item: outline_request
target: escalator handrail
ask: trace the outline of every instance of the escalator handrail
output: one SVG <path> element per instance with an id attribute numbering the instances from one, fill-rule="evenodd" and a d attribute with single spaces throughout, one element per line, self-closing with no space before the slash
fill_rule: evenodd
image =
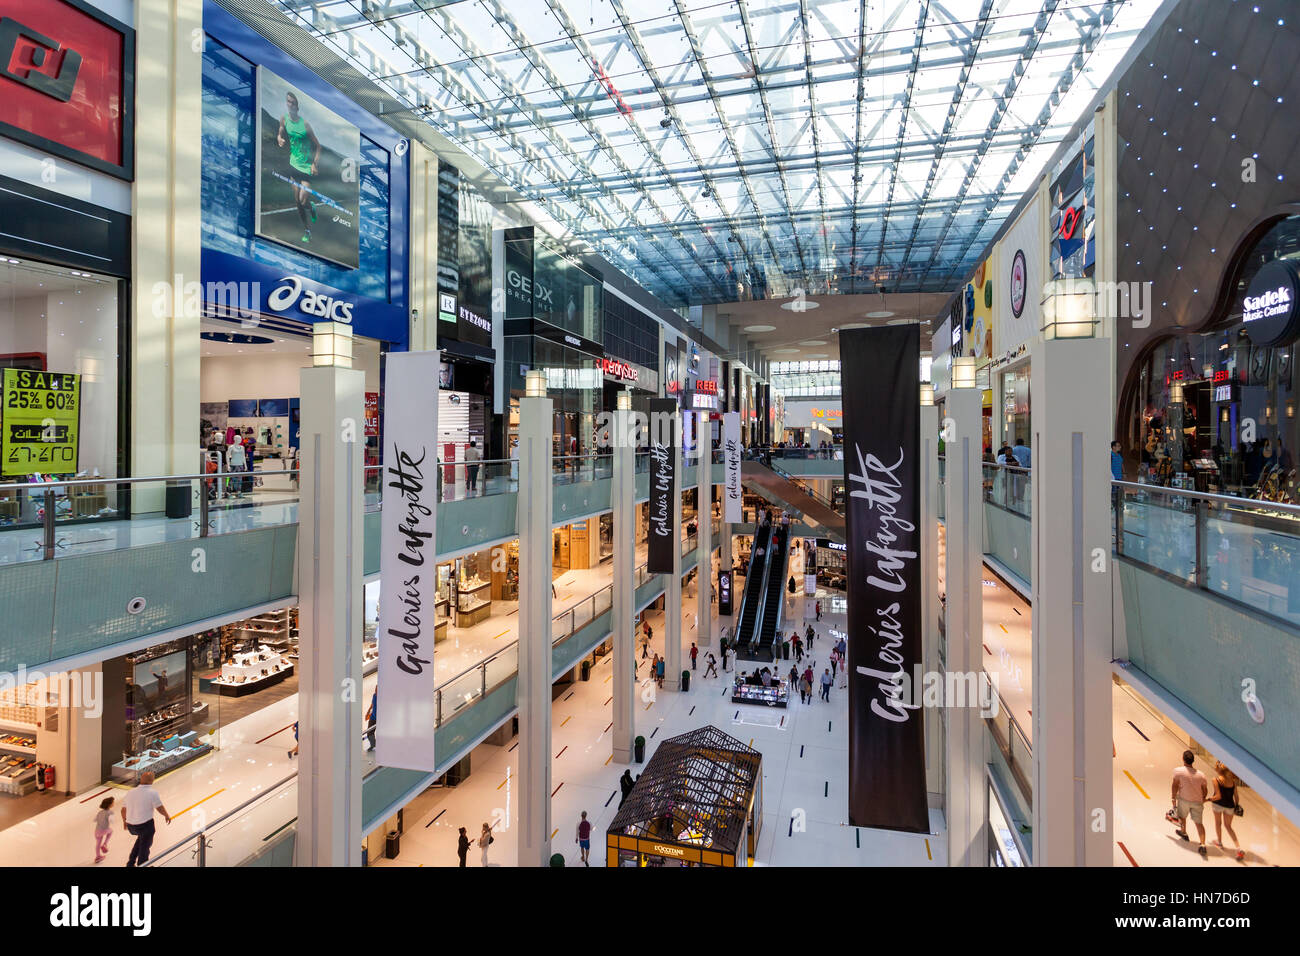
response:
<path id="1" fill-rule="evenodd" d="M 789 544 L 789 534 L 787 530 L 782 543 L 780 561 L 768 561 L 767 579 L 763 609 L 765 613 L 772 593 L 771 589 L 775 583 L 777 590 L 777 597 L 775 621 L 772 636 L 772 648 L 775 660 L 775 645 L 780 626 L 783 609 L 786 584 L 785 579 L 785 572 L 788 566 Z M 768 552 L 769 558 L 773 552 L 769 546 Z M 760 637 L 766 637 L 760 630 Z M 758 625 L 762 627 L 763 621 Z"/>
<path id="2" fill-rule="evenodd" d="M 735 639 L 739 647 L 744 636 L 748 610 L 751 606 L 753 601 L 757 602 L 752 620 L 755 627 L 761 624 L 761 615 L 765 601 L 765 580 L 772 533 L 773 529 L 771 525 L 765 526 L 760 525 L 756 530 L 747 576 L 746 588 L 743 594 L 742 601 Z M 761 557 L 762 565 L 755 575 L 755 566 Z M 755 587 L 756 577 L 760 583 Z M 763 551 L 760 557 L 760 547 Z"/>

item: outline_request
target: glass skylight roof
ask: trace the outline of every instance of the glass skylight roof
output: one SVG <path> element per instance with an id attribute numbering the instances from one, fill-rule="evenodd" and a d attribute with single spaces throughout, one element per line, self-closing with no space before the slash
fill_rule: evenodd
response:
<path id="1" fill-rule="evenodd" d="M 667 0 L 271 0 L 284 12 L 536 204 L 564 237 L 601 253 L 671 305 L 836 292 L 946 291 L 961 279 L 1159 6 L 1160 0 Z"/>

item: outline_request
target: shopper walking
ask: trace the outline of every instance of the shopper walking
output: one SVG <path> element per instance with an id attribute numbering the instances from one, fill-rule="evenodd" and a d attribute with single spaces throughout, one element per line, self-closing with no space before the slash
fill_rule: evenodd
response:
<path id="1" fill-rule="evenodd" d="M 150 770 L 140 774 L 139 784 L 125 795 L 121 812 L 124 826 L 129 833 L 136 837 L 126 867 L 133 867 L 147 863 L 155 833 L 153 815 L 156 810 L 170 824 L 172 820 L 153 785 L 156 776 Z"/>
<path id="2" fill-rule="evenodd" d="M 372 697 L 370 705 L 364 716 L 367 723 L 367 727 L 366 738 L 369 745 L 367 749 L 372 751 L 376 748 L 375 733 L 377 721 L 377 684 L 375 689 L 372 693 Z"/>
<path id="3" fill-rule="evenodd" d="M 457 853 L 459 861 L 459 867 L 464 869 L 467 865 L 467 855 L 471 844 L 467 834 L 466 828 L 462 826 L 459 830 Z"/>
<path id="4" fill-rule="evenodd" d="M 829 702 L 830 698 L 830 691 L 833 683 L 833 679 L 829 668 L 825 668 L 821 680 L 821 696 L 822 700 Z"/>
<path id="5" fill-rule="evenodd" d="M 111 809 L 114 803 L 114 798 L 110 796 L 103 799 L 95 816 L 95 841 L 96 853 L 94 861 L 96 864 L 102 861 L 107 854 L 109 841 L 111 837 Z"/>
<path id="6" fill-rule="evenodd" d="M 577 825 L 575 841 L 580 847 L 581 860 L 584 866 L 589 866 L 591 824 L 587 819 L 587 813 L 584 809 Z"/>
<path id="7" fill-rule="evenodd" d="M 812 684 L 812 673 L 811 668 L 807 668 L 801 678 L 800 685 L 801 702 L 807 704 L 811 704 Z"/>
<path id="8" fill-rule="evenodd" d="M 838 659 L 838 653 L 832 649 L 830 656 L 830 669 L 832 682 L 837 675 Z"/>
<path id="9" fill-rule="evenodd" d="M 288 751 L 288 757 L 291 759 L 295 757 L 299 754 L 299 723 L 296 719 L 293 725 L 293 734 L 295 742 L 293 748 Z"/>
<path id="10" fill-rule="evenodd" d="M 697 670 L 697 665 L 698 649 L 696 643 L 692 642 L 689 654 L 690 658 L 691 666 L 692 671 Z"/>
<path id="11" fill-rule="evenodd" d="M 477 447 L 475 440 L 471 440 L 464 454 L 464 460 L 466 464 L 468 488 L 470 497 L 477 494 L 477 483 L 482 453 Z"/>
<path id="12" fill-rule="evenodd" d="M 626 801 L 634 785 L 634 781 L 631 774 L 630 769 L 625 769 L 620 779 L 620 786 L 621 794 L 619 807 L 621 808 Z"/>
<path id="13" fill-rule="evenodd" d="M 712 653 L 707 654 L 707 665 L 706 672 L 704 676 L 706 679 L 710 676 L 717 677 L 718 673 L 716 666 L 716 659 Z"/>
<path id="14" fill-rule="evenodd" d="M 809 647 L 811 648 L 815 637 L 815 630 L 811 624 L 806 627 L 805 636 Z"/>
<path id="15" fill-rule="evenodd" d="M 1222 841 L 1222 829 L 1226 828 L 1236 848 L 1236 860 L 1244 860 L 1245 856 L 1233 826 L 1234 816 L 1242 814 L 1238 792 L 1240 781 L 1221 761 L 1216 766 L 1216 776 L 1213 782 L 1213 791 L 1210 798 L 1214 819 L 1216 836 L 1214 843 L 1219 849 L 1224 849 Z"/>
<path id="16" fill-rule="evenodd" d="M 1202 855 L 1208 855 L 1205 843 L 1206 831 L 1203 821 L 1203 809 L 1208 793 L 1208 782 L 1204 774 L 1194 767 L 1194 754 L 1190 749 L 1183 752 L 1183 765 L 1174 770 L 1171 785 L 1172 811 L 1178 824 L 1178 836 L 1188 842 L 1187 821 L 1189 817 L 1196 823 L 1200 844 L 1197 851 Z"/>
<path id="17" fill-rule="evenodd" d="M 482 826 L 481 834 L 478 840 L 478 846 L 481 852 L 481 864 L 484 868 L 489 866 L 489 847 L 494 841 L 491 825 L 485 822 Z"/>
<path id="18" fill-rule="evenodd" d="M 801 663 L 803 652 L 803 640 L 796 634 L 791 638 L 792 649 L 797 663 Z"/>
<path id="19" fill-rule="evenodd" d="M 799 682 L 798 672 L 796 666 L 792 664 L 788 677 L 788 692 L 791 696 L 798 690 Z"/>
<path id="20" fill-rule="evenodd" d="M 821 603 L 820 601 L 815 601 L 815 619 L 819 622 L 821 619 L 822 614 Z"/>
<path id="21" fill-rule="evenodd" d="M 729 645 L 727 639 L 723 637 L 721 644 L 722 668 L 724 673 L 728 671 L 728 663 Z"/>

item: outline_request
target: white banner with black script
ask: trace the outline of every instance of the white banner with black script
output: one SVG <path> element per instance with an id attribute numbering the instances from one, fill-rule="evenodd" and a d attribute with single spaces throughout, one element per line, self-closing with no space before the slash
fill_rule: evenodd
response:
<path id="1" fill-rule="evenodd" d="M 919 483 L 919 331 L 916 325 L 851 330 L 840 333 L 841 367 L 854 370 L 842 380 L 847 538 L 849 697 L 849 824 L 924 833 L 929 829 L 922 713 L 909 690 L 912 678 L 922 667 Z"/>
<path id="2" fill-rule="evenodd" d="M 436 584 L 437 427 L 439 352 L 391 352 L 387 358 L 382 451 L 381 580 L 378 631 L 379 670 L 376 704 L 376 756 L 380 765 L 433 772 L 435 768 L 434 735 L 436 720 L 434 656 Z"/>
<path id="3" fill-rule="evenodd" d="M 723 414 L 723 445 L 725 469 L 724 500 L 724 520 L 729 523 L 741 523 L 743 519 L 743 497 L 741 467 L 740 412 L 728 412 Z"/>
<path id="4" fill-rule="evenodd" d="M 648 515 L 648 570 L 651 574 L 672 572 L 674 563 L 673 548 L 680 549 L 680 542 L 673 540 L 673 509 L 677 480 L 673 445 L 678 439 L 674 423 L 677 413 L 676 399 L 654 399 L 649 402 L 652 423 L 649 448 L 650 460 Z"/>

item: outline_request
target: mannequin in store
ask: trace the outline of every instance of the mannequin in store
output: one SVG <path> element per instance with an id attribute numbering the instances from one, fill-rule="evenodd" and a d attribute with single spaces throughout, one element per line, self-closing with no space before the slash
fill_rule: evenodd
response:
<path id="1" fill-rule="evenodd" d="M 247 464 L 247 455 L 243 443 L 242 436 L 236 434 L 232 436 L 232 441 L 227 450 L 227 463 L 228 471 L 232 473 L 245 471 Z M 243 497 L 242 478 L 231 478 L 232 489 L 237 497 Z"/>

